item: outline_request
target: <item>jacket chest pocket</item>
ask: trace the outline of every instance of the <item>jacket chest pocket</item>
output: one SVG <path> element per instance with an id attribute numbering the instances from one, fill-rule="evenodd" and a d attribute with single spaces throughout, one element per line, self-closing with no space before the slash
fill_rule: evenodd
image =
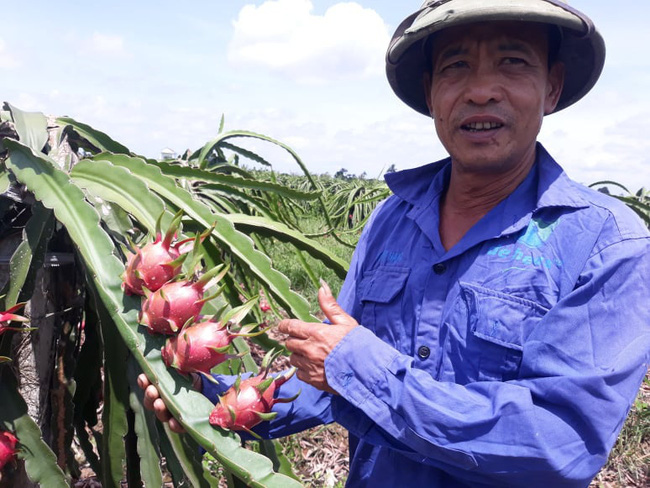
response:
<path id="1" fill-rule="evenodd" d="M 451 317 L 446 325 L 449 329 L 440 379 L 444 379 L 450 374 L 454 375 L 454 380 L 463 384 L 475 381 L 508 381 L 518 377 L 526 337 L 540 322 L 547 310 L 535 302 L 471 284 L 461 283 L 461 292 Z"/>
<path id="2" fill-rule="evenodd" d="M 380 338 L 400 351 L 404 335 L 403 301 L 404 289 L 410 272 L 410 268 L 391 266 L 380 266 L 366 274 L 360 284 L 359 294 L 362 305 L 361 324 L 371 330 Z"/>

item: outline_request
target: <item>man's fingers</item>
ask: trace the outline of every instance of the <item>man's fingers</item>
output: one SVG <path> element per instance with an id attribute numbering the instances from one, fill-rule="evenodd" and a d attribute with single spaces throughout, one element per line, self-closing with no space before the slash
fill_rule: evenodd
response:
<path id="1" fill-rule="evenodd" d="M 318 299 L 320 307 L 330 323 L 334 324 L 352 326 L 358 325 L 357 321 L 343 310 L 337 302 L 331 291 L 331 290 L 325 281 L 321 279 L 321 287 L 318 293 Z"/>
<path id="2" fill-rule="evenodd" d="M 167 408 L 164 402 L 160 397 L 153 402 L 153 409 L 156 416 L 159 420 L 163 422 L 169 422 L 172 418 L 171 414 Z"/>
<path id="3" fill-rule="evenodd" d="M 138 386 L 144 390 L 144 397 L 143 401 L 145 408 L 154 412 L 155 416 L 162 422 L 167 422 L 171 431 L 177 433 L 184 433 L 186 432 L 183 426 L 172 416 L 163 400 L 160 397 L 159 392 L 155 386 L 150 383 L 146 375 L 140 374 L 137 379 Z"/>
<path id="4" fill-rule="evenodd" d="M 309 331 L 309 324 L 296 319 L 284 319 L 279 323 L 278 328 L 279 331 L 286 334 L 296 338 L 302 339 L 306 339 L 310 336 Z"/>
<path id="5" fill-rule="evenodd" d="M 172 417 L 169 421 L 168 425 L 169 425 L 171 431 L 181 434 L 187 432 L 184 428 L 176 419 Z"/>
<path id="6" fill-rule="evenodd" d="M 156 387 L 150 384 L 146 388 L 144 392 L 144 400 L 143 402 L 146 409 L 153 410 L 154 408 L 154 404 L 155 400 L 159 399 L 159 393 Z"/>
<path id="7" fill-rule="evenodd" d="M 137 382 L 137 383 L 140 388 L 144 390 L 150 385 L 150 383 L 148 379 L 144 373 L 142 373 L 138 375 Z"/>

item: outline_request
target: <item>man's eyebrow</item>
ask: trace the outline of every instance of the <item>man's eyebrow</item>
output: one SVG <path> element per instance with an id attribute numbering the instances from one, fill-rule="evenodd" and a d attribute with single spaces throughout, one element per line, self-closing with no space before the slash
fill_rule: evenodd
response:
<path id="1" fill-rule="evenodd" d="M 510 51 L 521 52 L 527 54 L 531 54 L 534 52 L 529 45 L 525 43 L 517 41 L 505 41 L 498 45 L 498 51 Z"/>
<path id="2" fill-rule="evenodd" d="M 452 57 L 468 53 L 468 49 L 458 45 L 455 46 L 450 46 L 443 49 L 437 57 L 436 62 L 440 62 L 445 61 Z"/>

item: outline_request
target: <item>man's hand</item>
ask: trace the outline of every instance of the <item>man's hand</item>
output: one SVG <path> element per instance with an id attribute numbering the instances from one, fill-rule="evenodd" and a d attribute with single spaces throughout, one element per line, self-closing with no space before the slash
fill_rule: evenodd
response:
<path id="1" fill-rule="evenodd" d="M 298 378 L 321 390 L 337 394 L 328 384 L 325 372 L 325 359 L 334 348 L 348 332 L 358 325 L 357 321 L 346 313 L 342 309 L 336 301 L 328 285 L 323 281 L 318 293 L 318 299 L 320 307 L 331 324 L 309 323 L 294 319 L 287 319 L 280 321 L 279 330 L 289 335 L 284 345 L 293 353 L 290 357 L 290 364 L 297 368 L 297 374 Z"/>
<path id="2" fill-rule="evenodd" d="M 162 422 L 167 422 L 171 431 L 178 433 L 184 433 L 186 429 L 172 416 L 163 400 L 160 396 L 159 392 L 155 385 L 151 384 L 145 374 L 143 373 L 138 376 L 137 381 L 140 388 L 144 390 L 144 406 L 149 410 L 153 411 L 158 419 Z M 200 385 L 200 380 L 197 375 L 192 374 L 192 382 L 195 389 L 199 389 Z"/>

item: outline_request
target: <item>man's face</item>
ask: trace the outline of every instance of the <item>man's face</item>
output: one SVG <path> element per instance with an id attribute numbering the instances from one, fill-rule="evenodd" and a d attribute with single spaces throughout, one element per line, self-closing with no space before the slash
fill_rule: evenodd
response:
<path id="1" fill-rule="evenodd" d="M 563 81 L 563 66 L 556 63 L 549 71 L 548 64 L 548 35 L 546 26 L 520 22 L 487 22 L 445 29 L 436 36 L 433 49 L 431 78 L 426 78 L 427 101 L 439 137 L 458 169 L 471 172 L 502 173 L 524 164 L 533 164 L 535 143 L 544 115 L 552 112 L 558 101 Z"/>

